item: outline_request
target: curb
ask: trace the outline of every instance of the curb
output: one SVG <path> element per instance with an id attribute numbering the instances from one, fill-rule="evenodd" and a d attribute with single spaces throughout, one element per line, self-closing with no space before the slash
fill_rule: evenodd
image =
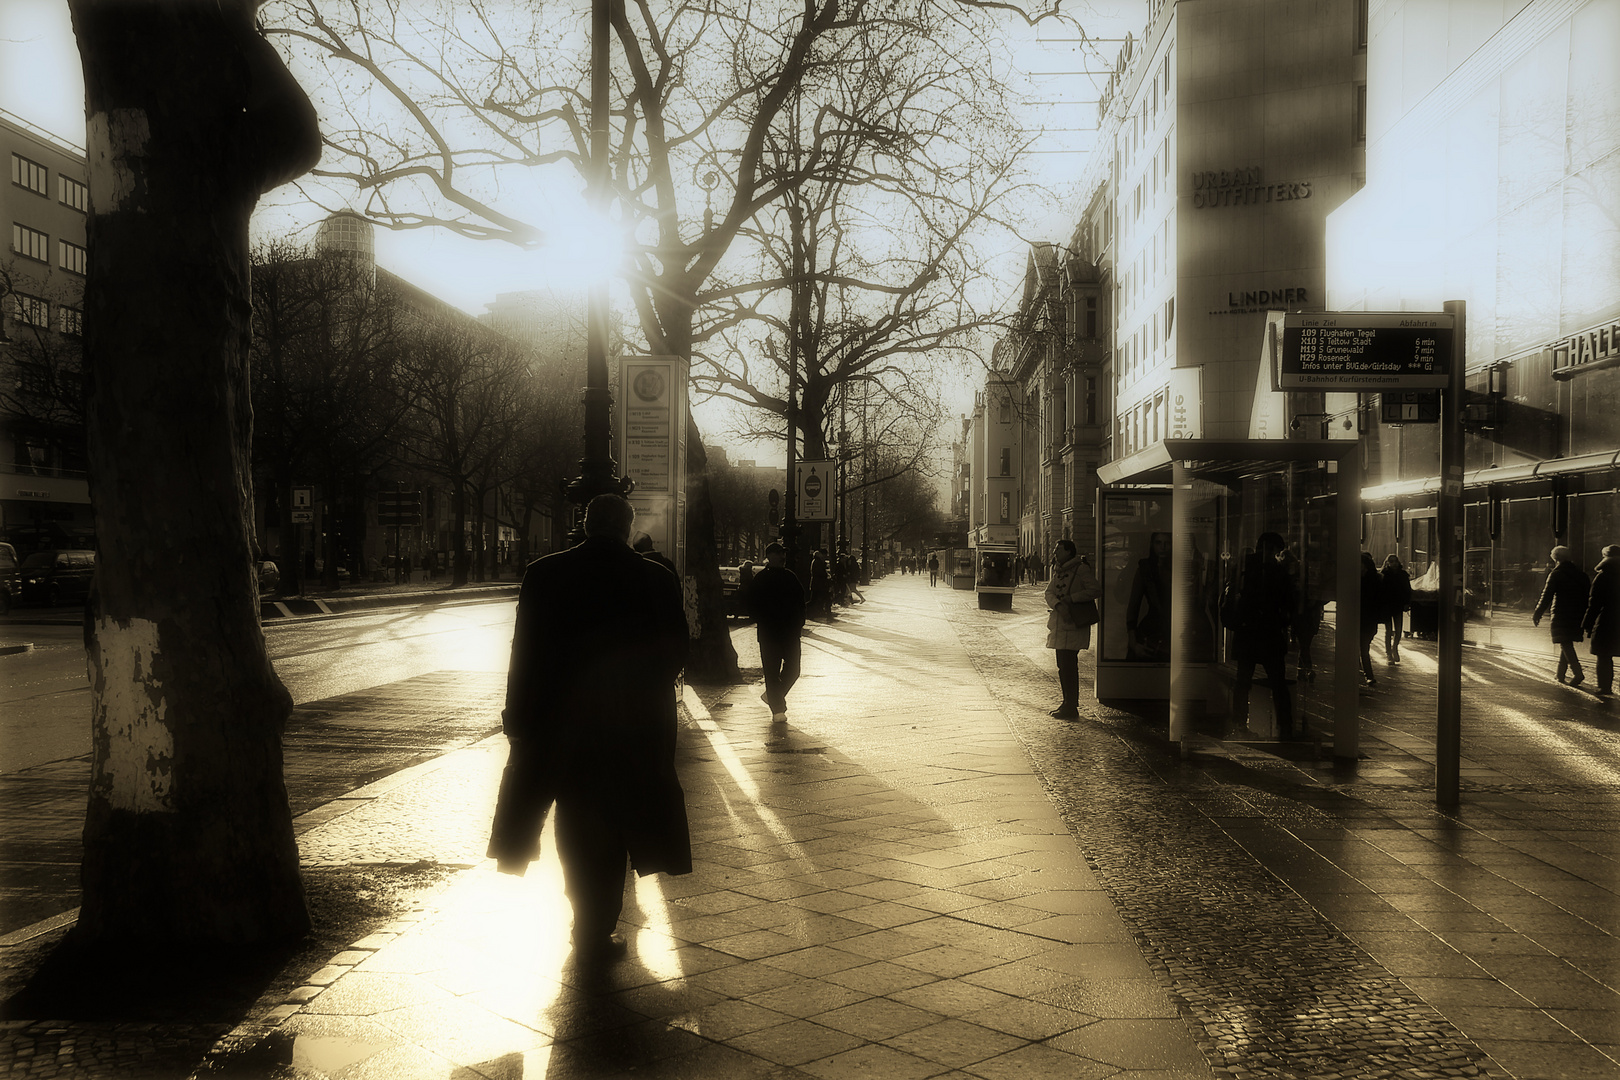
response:
<path id="1" fill-rule="evenodd" d="M 323 598 L 290 597 L 282 600 L 261 600 L 261 620 L 268 621 L 287 618 L 333 616 L 372 609 L 394 607 L 429 607 L 453 604 L 498 601 L 516 597 L 520 586 L 514 583 L 451 591 L 440 589 L 414 593 L 378 594 Z"/>

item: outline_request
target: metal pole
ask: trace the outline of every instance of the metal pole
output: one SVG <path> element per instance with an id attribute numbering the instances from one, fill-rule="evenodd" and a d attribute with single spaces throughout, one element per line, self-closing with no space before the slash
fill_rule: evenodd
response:
<path id="1" fill-rule="evenodd" d="M 1443 395 L 1440 455 L 1441 488 L 1438 499 L 1436 548 L 1440 562 L 1437 630 L 1438 690 L 1435 779 L 1437 808 L 1448 813 L 1457 810 L 1460 803 L 1460 725 L 1462 646 L 1464 606 L 1463 589 L 1464 524 L 1463 501 L 1464 445 L 1462 419 L 1466 357 L 1466 302 L 1449 300 L 1443 307 L 1454 319 L 1448 386 Z"/>
<path id="2" fill-rule="evenodd" d="M 869 508 L 869 455 L 867 417 L 870 381 L 863 383 L 863 393 L 861 423 L 861 440 L 862 468 L 861 473 L 862 493 L 861 544 L 860 582 L 863 587 L 871 585 L 871 577 L 868 550 Z"/>
<path id="3" fill-rule="evenodd" d="M 1354 769 L 1359 761 L 1359 702 L 1361 673 L 1359 644 L 1360 548 L 1351 538 L 1358 537 L 1362 518 L 1360 447 L 1339 459 L 1336 472 L 1335 616 L 1333 757 L 1336 767 Z M 1296 718 L 1296 724 L 1304 724 L 1302 718 Z"/>
<path id="4" fill-rule="evenodd" d="M 611 390 L 608 384 L 607 337 L 607 280 L 600 279 L 590 282 L 587 300 L 587 384 L 582 393 L 584 404 L 584 454 L 579 464 L 580 473 L 566 488 L 567 497 L 577 508 L 575 526 L 570 535 L 571 545 L 583 540 L 583 509 L 598 494 L 624 492 L 611 451 Z M 589 192 L 591 206 L 599 217 L 605 217 L 608 202 L 609 170 L 609 0 L 592 0 L 591 25 L 590 173 Z"/>

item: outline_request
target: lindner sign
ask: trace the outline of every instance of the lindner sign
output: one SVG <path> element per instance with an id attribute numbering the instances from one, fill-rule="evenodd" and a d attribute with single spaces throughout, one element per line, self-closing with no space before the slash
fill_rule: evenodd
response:
<path id="1" fill-rule="evenodd" d="M 1278 382 L 1279 389 L 1342 392 L 1446 388 L 1452 356 L 1453 316 L 1446 313 L 1418 313 L 1318 312 L 1286 314 L 1282 328 Z"/>

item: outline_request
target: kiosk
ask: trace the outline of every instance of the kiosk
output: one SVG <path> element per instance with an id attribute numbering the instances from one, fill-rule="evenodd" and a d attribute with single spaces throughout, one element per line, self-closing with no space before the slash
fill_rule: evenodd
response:
<path id="1" fill-rule="evenodd" d="M 1225 730 L 1232 711 L 1232 634 L 1220 627 L 1220 597 L 1262 531 L 1282 534 L 1288 549 L 1283 558 L 1301 601 L 1290 662 L 1297 723 L 1328 743 L 1337 762 L 1352 763 L 1359 757 L 1359 653 L 1355 631 L 1359 618 L 1360 483 L 1357 441 L 1347 440 L 1263 439 L 1168 439 L 1099 468 L 1098 547 L 1103 592 L 1095 684 L 1098 700 L 1144 698 L 1170 701 L 1170 737 L 1184 748 L 1201 732 L 1264 739 L 1276 734 L 1267 694 L 1258 678 L 1244 731 Z M 1331 651 L 1315 640 L 1327 605 L 1334 606 Z"/>

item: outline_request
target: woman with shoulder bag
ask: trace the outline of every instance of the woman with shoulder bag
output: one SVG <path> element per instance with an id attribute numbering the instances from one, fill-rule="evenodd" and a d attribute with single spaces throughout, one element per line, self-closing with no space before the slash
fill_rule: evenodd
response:
<path id="1" fill-rule="evenodd" d="M 1078 652 L 1090 647 L 1090 627 L 1098 618 L 1095 600 L 1102 592 L 1093 570 L 1081 559 L 1073 540 L 1061 539 L 1055 546 L 1050 578 L 1045 589 L 1044 598 L 1049 609 L 1047 647 L 1054 650 L 1063 700 L 1049 715 L 1061 719 L 1078 719 L 1078 695 L 1079 691 Z"/>

